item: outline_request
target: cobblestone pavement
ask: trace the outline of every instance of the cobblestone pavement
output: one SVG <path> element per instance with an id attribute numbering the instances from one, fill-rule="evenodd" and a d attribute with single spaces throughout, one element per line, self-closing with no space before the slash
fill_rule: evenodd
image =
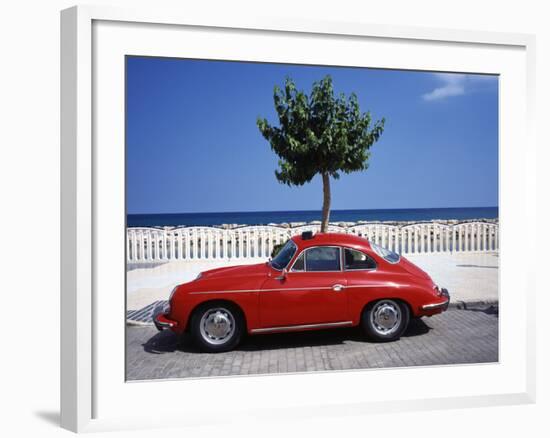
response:
<path id="1" fill-rule="evenodd" d="M 159 332 L 153 327 L 127 326 L 127 379 L 132 380 L 279 373 L 288 373 L 327 370 L 337 370 L 429 365 L 498 362 L 498 308 L 492 306 L 467 310 L 449 310 L 441 315 L 412 321 L 406 333 L 397 341 L 390 343 L 374 343 L 365 340 L 359 328 L 351 328 L 295 333 L 247 336 L 235 352 L 212 354 L 198 352 L 187 336 L 180 341 L 169 331 Z"/>

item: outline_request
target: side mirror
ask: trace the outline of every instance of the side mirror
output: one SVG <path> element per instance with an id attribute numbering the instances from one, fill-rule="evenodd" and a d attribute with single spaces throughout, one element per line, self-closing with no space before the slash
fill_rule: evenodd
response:
<path id="1" fill-rule="evenodd" d="M 286 268 L 284 268 L 279 276 L 275 277 L 275 280 L 284 281 L 286 278 L 288 272 Z"/>

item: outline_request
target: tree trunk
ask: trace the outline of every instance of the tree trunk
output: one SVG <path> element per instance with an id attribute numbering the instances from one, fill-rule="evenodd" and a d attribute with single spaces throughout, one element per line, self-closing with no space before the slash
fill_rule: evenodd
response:
<path id="1" fill-rule="evenodd" d="M 330 189 L 330 177 L 328 173 L 322 173 L 323 185 L 323 205 L 322 216 L 321 233 L 324 233 L 328 231 L 328 227 L 330 214 L 331 194 Z"/>

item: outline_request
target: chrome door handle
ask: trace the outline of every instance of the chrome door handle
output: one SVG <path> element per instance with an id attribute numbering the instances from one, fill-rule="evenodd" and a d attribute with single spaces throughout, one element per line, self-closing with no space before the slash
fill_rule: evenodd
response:
<path id="1" fill-rule="evenodd" d="M 336 284 L 332 286 L 332 289 L 337 292 L 342 291 L 340 290 L 344 289 L 344 286 L 340 284 Z"/>

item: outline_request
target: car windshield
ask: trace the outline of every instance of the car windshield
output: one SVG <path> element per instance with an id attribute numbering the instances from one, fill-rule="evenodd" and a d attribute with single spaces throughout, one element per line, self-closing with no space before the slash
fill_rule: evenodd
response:
<path id="1" fill-rule="evenodd" d="M 292 258 L 297 249 L 296 244 L 292 240 L 288 240 L 287 242 L 277 255 L 271 261 L 271 266 L 278 270 L 284 269 L 288 264 Z"/>
<path id="2" fill-rule="evenodd" d="M 371 242 L 371 248 L 381 257 L 390 263 L 394 264 L 399 262 L 400 258 L 400 255 L 390 250 Z"/>

